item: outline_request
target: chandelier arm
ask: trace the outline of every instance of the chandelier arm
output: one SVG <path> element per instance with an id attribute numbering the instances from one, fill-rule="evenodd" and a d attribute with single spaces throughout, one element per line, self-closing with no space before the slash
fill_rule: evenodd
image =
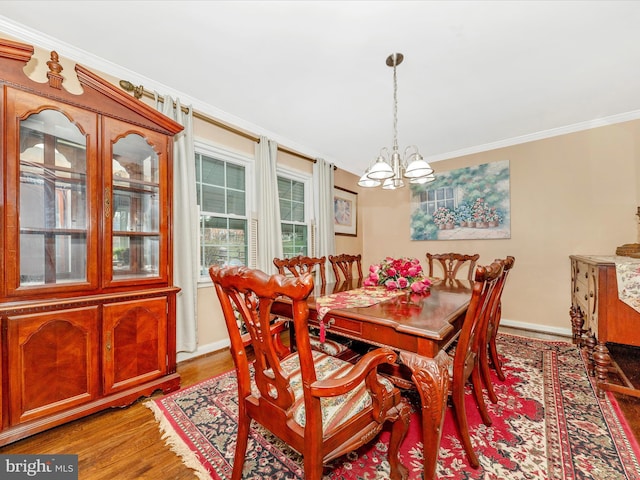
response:
<path id="1" fill-rule="evenodd" d="M 416 155 L 417 153 L 419 156 L 419 150 L 417 146 L 415 145 L 410 145 L 406 147 L 404 151 L 404 158 L 408 160 L 411 157 Z M 412 153 L 409 157 L 408 152 L 412 150 Z"/>

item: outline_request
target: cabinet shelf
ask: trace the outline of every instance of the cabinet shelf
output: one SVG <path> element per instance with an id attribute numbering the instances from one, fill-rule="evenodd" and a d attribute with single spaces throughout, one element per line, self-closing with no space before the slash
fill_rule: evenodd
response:
<path id="1" fill-rule="evenodd" d="M 158 231 L 154 232 L 132 231 L 114 231 L 113 234 L 114 237 L 157 237 L 161 234 Z"/>
<path id="2" fill-rule="evenodd" d="M 52 229 L 40 228 L 20 228 L 20 234 L 29 235 L 59 235 L 82 236 L 86 236 L 88 231 L 85 229 L 78 229 L 56 228 Z"/>
<path id="3" fill-rule="evenodd" d="M 119 177 L 114 177 L 113 182 L 114 190 L 119 189 L 125 190 L 129 191 L 129 190 L 146 192 L 150 191 L 147 187 L 155 189 L 159 188 L 159 184 L 157 183 L 131 179 L 123 179 Z"/>

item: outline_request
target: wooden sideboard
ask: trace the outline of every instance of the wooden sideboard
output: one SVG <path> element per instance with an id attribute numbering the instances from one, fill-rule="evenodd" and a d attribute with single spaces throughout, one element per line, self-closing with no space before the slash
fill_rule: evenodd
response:
<path id="1" fill-rule="evenodd" d="M 590 361 L 589 370 L 592 375 L 598 374 L 599 393 L 603 394 L 602 390 L 611 390 L 607 375 L 613 368 L 617 367 L 610 357 L 606 344 L 613 343 L 640 347 L 640 313 L 619 299 L 616 273 L 615 256 L 571 255 L 571 307 L 570 312 L 574 343 L 588 348 Z"/>

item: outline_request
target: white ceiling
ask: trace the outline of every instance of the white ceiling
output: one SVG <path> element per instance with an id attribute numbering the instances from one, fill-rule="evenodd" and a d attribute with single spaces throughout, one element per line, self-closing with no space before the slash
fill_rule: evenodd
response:
<path id="1" fill-rule="evenodd" d="M 257 134 L 263 134 L 304 155 L 323 157 L 350 172 L 360 174 L 384 147 L 392 145 L 392 69 L 385 65 L 387 55 L 401 51 L 406 59 L 398 68 L 398 138 L 401 149 L 415 143 L 429 161 L 640 117 L 640 2 L 636 1 L 232 1 L 0 1 L 0 32 L 58 52 L 63 57 L 153 90 L 180 96 L 183 103 Z"/>

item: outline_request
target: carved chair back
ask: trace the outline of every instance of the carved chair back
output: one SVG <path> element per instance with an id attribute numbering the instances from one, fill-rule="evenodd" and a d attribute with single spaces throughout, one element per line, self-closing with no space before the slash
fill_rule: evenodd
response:
<path id="1" fill-rule="evenodd" d="M 352 280 L 354 279 L 354 267 L 356 271 L 358 280 L 363 278 L 361 259 L 361 255 L 340 254 L 338 255 L 329 255 L 329 259 L 337 282 Z"/>
<path id="2" fill-rule="evenodd" d="M 326 271 L 325 267 L 326 263 L 326 257 L 312 257 L 299 255 L 299 256 L 288 258 L 274 258 L 273 262 L 279 273 L 284 275 L 290 273 L 297 277 L 305 273 L 311 273 L 315 275 L 316 282 L 320 281 L 322 285 L 326 284 Z"/>
<path id="3" fill-rule="evenodd" d="M 491 311 L 492 302 L 495 297 L 494 293 L 502 274 L 503 268 L 501 263 L 495 262 L 488 266 L 478 266 L 475 272 L 470 303 L 466 313 L 461 331 L 456 343 L 452 366 L 451 397 L 453 406 L 455 410 L 455 418 L 458 424 L 462 442 L 471 465 L 477 467 L 479 462 L 471 443 L 468 426 L 468 421 L 464 401 L 465 385 L 470 378 L 473 385 L 473 391 L 479 411 L 486 426 L 492 424 L 484 401 L 479 361 L 480 351 L 485 352 L 482 348 L 482 342 L 486 337 L 485 331 Z"/>
<path id="4" fill-rule="evenodd" d="M 496 259 L 495 261 L 501 263 L 503 267 L 502 275 L 495 290 L 494 298 L 489 316 L 483 345 L 484 351 L 480 353 L 481 368 L 485 385 L 490 399 L 493 403 L 497 403 L 497 397 L 493 388 L 489 368 L 489 360 L 496 371 L 498 378 L 502 381 L 506 380 L 502 368 L 502 364 L 497 351 L 496 338 L 498 331 L 501 318 L 501 300 L 507 278 L 515 263 L 515 257 L 509 255 L 504 259 Z"/>
<path id="5" fill-rule="evenodd" d="M 444 280 L 449 281 L 458 278 L 458 273 L 461 268 L 466 265 L 468 268 L 467 279 L 473 281 L 476 264 L 479 258 L 479 254 L 468 255 L 468 254 L 453 253 L 435 254 L 427 253 L 426 255 L 430 277 L 435 277 L 436 275 L 434 264 L 440 265 L 444 276 Z"/>

